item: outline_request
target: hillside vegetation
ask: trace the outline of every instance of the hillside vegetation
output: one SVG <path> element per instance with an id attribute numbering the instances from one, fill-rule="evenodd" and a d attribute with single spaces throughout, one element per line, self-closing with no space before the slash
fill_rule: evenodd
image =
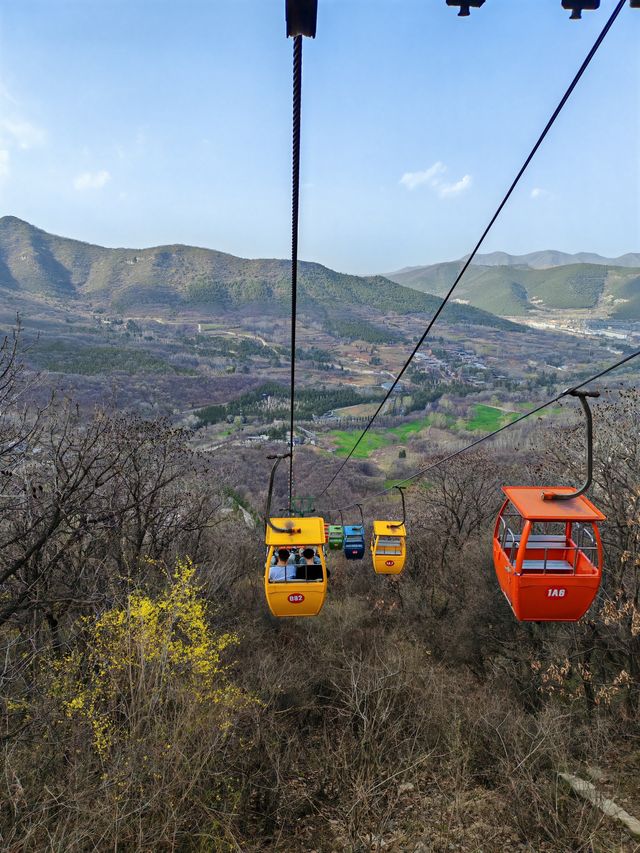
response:
<path id="1" fill-rule="evenodd" d="M 481 309 L 505 316 L 525 316 L 538 308 L 557 309 L 593 309 L 594 315 L 624 320 L 640 320 L 640 267 L 619 267 L 602 264 L 574 263 L 543 269 L 505 265 L 487 266 L 471 265 L 455 291 L 455 297 Z M 445 295 L 462 267 L 461 261 L 430 266 L 412 268 L 389 274 L 390 278 L 398 283 L 437 295 Z"/>
<path id="2" fill-rule="evenodd" d="M 475 851 L 634 851 L 634 842 L 611 822 L 559 784 L 557 772 L 607 771 L 613 791 L 632 812 L 637 804 L 640 627 L 639 590 L 640 398 L 634 392 L 601 399 L 594 413 L 598 443 L 593 496 L 608 518 L 602 529 L 607 561 L 602 591 L 586 619 L 576 624 L 517 624 L 497 586 L 491 565 L 491 532 L 503 482 L 556 482 L 558 471 L 577 481 L 583 469 L 583 422 L 541 433 L 535 455 L 513 449 L 476 451 L 430 472 L 429 482 L 408 490 L 409 558 L 404 574 L 396 579 L 375 576 L 368 559 L 354 565 L 332 551 L 329 598 L 318 619 L 275 621 L 264 604 L 262 509 L 270 464 L 262 447 L 203 457 L 189 448 L 188 435 L 165 422 L 99 409 L 83 418 L 71 400 L 24 411 L 26 374 L 17 345 L 8 340 L 0 350 L 0 582 L 0 714 L 4 768 L 0 781 L 0 846 L 6 851 L 225 851 L 445 853 Z M 381 487 L 367 462 L 354 462 L 334 493 L 343 504 Z M 312 449 L 296 450 L 297 482 L 316 495 L 329 470 Z M 388 502 L 366 504 L 366 524 L 398 508 Z M 275 502 L 286 499 L 286 475 L 276 479 Z"/>
<path id="3" fill-rule="evenodd" d="M 290 262 L 285 260 L 267 259 L 248 260 L 213 250 L 177 245 L 140 249 L 109 249 L 53 235 L 14 217 L 6 216 L 0 219 L 0 287 L 11 293 L 53 298 L 64 301 L 72 306 L 74 301 L 106 306 L 115 311 L 140 311 L 145 313 L 207 310 L 221 316 L 250 306 L 262 312 L 279 313 L 288 308 L 290 299 Z M 384 314 L 389 312 L 433 314 L 441 302 L 438 298 L 392 282 L 380 276 L 364 277 L 342 274 L 316 263 L 300 262 L 298 276 L 299 304 L 302 311 L 328 325 L 344 320 L 343 313 L 363 308 Z M 447 321 L 516 329 L 515 325 L 474 308 L 452 304 L 445 309 Z M 363 327 L 366 341 L 375 338 L 375 327 Z"/>

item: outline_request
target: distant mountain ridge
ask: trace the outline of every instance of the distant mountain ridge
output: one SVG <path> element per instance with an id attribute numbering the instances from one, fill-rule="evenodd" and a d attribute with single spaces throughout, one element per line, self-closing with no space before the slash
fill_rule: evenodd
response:
<path id="1" fill-rule="evenodd" d="M 103 306 L 119 312 L 201 309 L 210 309 L 220 315 L 250 306 L 263 312 L 288 310 L 290 291 L 290 261 L 274 259 L 245 259 L 214 250 L 180 245 L 172 245 L 141 249 L 106 248 L 51 234 L 13 216 L 0 217 L 0 289 L 25 298 L 53 298 L 69 304 L 79 301 Z M 299 304 L 301 309 L 326 321 L 368 309 L 383 313 L 434 313 L 441 302 L 439 298 L 377 276 L 362 277 L 339 273 L 317 263 L 301 262 L 299 268 Z M 506 328 L 518 328 L 503 319 L 469 306 L 453 304 L 446 307 L 447 320 Z"/>
<path id="2" fill-rule="evenodd" d="M 513 255 L 503 252 L 495 252 L 476 256 L 473 263 L 479 266 L 526 266 L 536 269 L 542 269 L 579 263 L 598 265 L 624 267 L 640 267 L 640 253 L 628 253 L 616 258 L 606 258 L 595 253 L 583 252 L 571 254 L 556 250 L 544 250 L 521 255 Z"/>
<path id="3" fill-rule="evenodd" d="M 462 302 L 505 317 L 525 317 L 548 311 L 587 311 L 592 318 L 626 321 L 640 321 L 640 257 L 637 267 L 599 263 L 574 262 L 560 265 L 537 266 L 518 264 L 471 264 L 454 292 L 454 298 Z M 389 274 L 390 280 L 418 290 L 442 296 L 448 291 L 462 268 L 464 260 L 421 267 L 413 267 Z M 538 262 L 557 260 L 562 253 L 545 252 L 524 256 L 504 256 L 502 252 L 480 257 L 498 261 L 505 257 L 517 260 L 528 258 Z M 635 257 L 627 254 L 626 259 Z"/>
<path id="4" fill-rule="evenodd" d="M 516 266 L 529 267 L 533 269 L 543 269 L 580 263 L 610 266 L 640 268 L 640 252 L 635 253 L 631 252 L 615 258 L 606 258 L 596 253 L 582 252 L 572 254 L 556 250 L 543 250 L 521 255 L 515 255 L 500 251 L 476 255 L 472 263 L 473 266 Z M 425 270 L 442 264 L 436 264 L 405 267 L 393 272 L 383 274 L 391 277 L 419 270 Z M 457 261 L 443 263 L 462 263 L 468 259 L 468 254 Z"/>

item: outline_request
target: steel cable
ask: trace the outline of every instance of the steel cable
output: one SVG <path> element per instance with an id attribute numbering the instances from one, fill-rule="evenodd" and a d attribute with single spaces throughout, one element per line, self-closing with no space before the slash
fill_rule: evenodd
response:
<path id="1" fill-rule="evenodd" d="M 409 483 L 433 469 L 451 460 L 482 443 L 529 418 L 571 393 L 599 379 L 628 362 L 640 356 L 640 350 L 637 350 L 604 370 L 569 388 L 530 411 L 523 414 L 513 421 L 474 441 L 462 448 L 440 459 L 410 476 L 387 488 L 365 498 L 361 498 L 356 502 L 338 508 L 332 511 L 337 513 L 370 501 L 386 494 L 397 487 Z"/>
<path id="2" fill-rule="evenodd" d="M 291 363 L 290 386 L 290 427 L 289 494 L 288 507 L 290 516 L 293 510 L 293 461 L 294 439 L 296 337 L 297 303 L 298 241 L 299 213 L 300 169 L 301 100 L 302 68 L 302 35 L 297 35 L 293 42 L 293 129 L 292 152 L 292 239 L 291 262 Z"/>
<path id="3" fill-rule="evenodd" d="M 323 497 L 342 471 L 377 418 L 418 351 L 458 285 L 522 177 L 596 53 L 627 0 L 619 0 L 612 14 L 599 35 L 537 140 L 475 246 L 431 320 L 381 402 L 346 457 L 317 497 Z"/>

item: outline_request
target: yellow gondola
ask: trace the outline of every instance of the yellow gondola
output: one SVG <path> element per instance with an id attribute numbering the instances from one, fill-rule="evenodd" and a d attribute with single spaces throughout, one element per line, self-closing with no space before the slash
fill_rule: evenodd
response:
<path id="1" fill-rule="evenodd" d="M 374 521 L 373 526 L 374 535 L 371 545 L 372 560 L 375 572 L 379 574 L 400 574 L 404 568 L 406 557 L 406 529 L 403 523 L 388 521 Z"/>
<path id="2" fill-rule="evenodd" d="M 402 499 L 403 516 L 402 521 L 373 521 L 373 536 L 371 544 L 371 551 L 374 570 L 379 574 L 399 574 L 403 571 L 406 559 L 406 510 L 403 489 L 396 485 Z"/>
<path id="3" fill-rule="evenodd" d="M 325 539 L 324 518 L 268 518 L 265 540 L 267 547 L 267 554 L 264 578 L 265 595 L 272 614 L 277 617 L 315 616 L 320 612 L 325 600 L 327 588 L 327 571 L 324 551 Z M 313 548 L 317 556 L 317 563 L 312 566 L 290 562 L 281 573 L 284 577 L 274 581 L 274 558 L 280 548 L 293 549 Z"/>

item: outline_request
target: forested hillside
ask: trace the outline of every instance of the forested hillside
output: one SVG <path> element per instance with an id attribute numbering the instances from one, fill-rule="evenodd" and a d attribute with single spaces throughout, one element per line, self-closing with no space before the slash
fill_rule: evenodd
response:
<path id="1" fill-rule="evenodd" d="M 215 311 L 219 317 L 243 308 L 276 314 L 288 309 L 290 294 L 290 261 L 270 259 L 248 260 L 212 250 L 179 245 L 142 249 L 108 249 L 49 234 L 15 217 L 5 216 L 0 221 L 0 286 L 10 295 L 41 297 L 58 300 L 72 310 L 75 304 L 107 307 L 118 312 L 142 311 L 148 315 L 156 312 Z M 302 262 L 299 266 L 299 300 L 301 309 L 328 325 L 339 323 L 344 312 L 364 307 L 383 314 L 388 312 L 433 314 L 441 301 L 435 297 L 394 283 L 380 276 L 362 277 L 338 273 L 317 263 Z M 446 307 L 446 318 L 452 322 L 463 322 L 513 329 L 514 325 L 477 309 L 453 304 Z"/>
<path id="2" fill-rule="evenodd" d="M 591 309 L 591 316 L 623 320 L 640 320 L 640 267 L 620 267 L 603 264 L 585 263 L 573 263 L 549 268 L 535 268 L 513 265 L 471 265 L 456 290 L 456 297 L 476 307 L 505 316 L 524 317 L 539 309 L 552 309 L 561 313 L 565 310 Z M 392 280 L 418 290 L 442 296 L 446 293 L 462 267 L 462 261 L 430 266 L 409 268 L 388 275 Z"/>
<path id="3" fill-rule="evenodd" d="M 586 619 L 575 625 L 516 624 L 495 580 L 491 563 L 491 533 L 503 482 L 578 481 L 583 469 L 583 424 L 577 421 L 562 431 L 537 426 L 436 469 L 407 492 L 410 556 L 403 577 L 375 577 L 368 560 L 351 564 L 332 552 L 329 599 L 318 619 L 275 622 L 264 603 L 262 508 L 270 464 L 265 449 L 241 448 L 205 457 L 192 451 L 188 434 L 165 423 L 102 409 L 83 417 L 71 401 L 58 400 L 40 409 L 23 405 L 32 377 L 23 367 L 19 341 L 7 340 L 1 352 L 0 630 L 4 655 L 0 679 L 4 770 L 0 811 L 0 837 L 5 850 L 266 850 L 521 851 L 634 850 L 633 842 L 598 811 L 584 806 L 558 781 L 558 771 L 602 773 L 631 811 L 637 805 L 640 621 L 639 588 L 640 398 L 636 392 L 610 393 L 595 408 L 597 456 L 593 497 L 609 518 L 603 529 L 607 563 L 602 591 Z M 371 464 L 356 461 L 333 495 L 341 503 L 380 488 Z M 298 477 L 314 492 L 332 467 L 311 448 L 297 449 Z M 387 501 L 366 504 L 366 522 L 396 510 Z M 285 476 L 278 480 L 276 500 L 285 497 Z"/>

